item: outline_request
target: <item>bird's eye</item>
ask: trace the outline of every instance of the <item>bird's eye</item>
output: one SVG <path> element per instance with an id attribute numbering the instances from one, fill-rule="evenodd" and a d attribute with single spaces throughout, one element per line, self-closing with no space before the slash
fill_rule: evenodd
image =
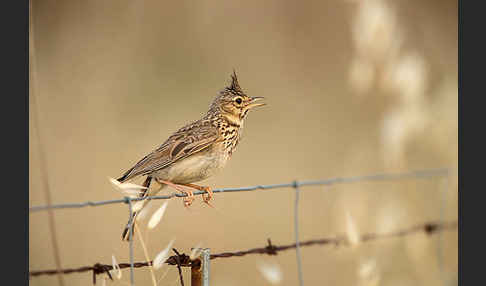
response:
<path id="1" fill-rule="evenodd" d="M 241 97 L 237 97 L 235 100 L 235 101 L 238 105 L 242 103 L 242 98 Z"/>

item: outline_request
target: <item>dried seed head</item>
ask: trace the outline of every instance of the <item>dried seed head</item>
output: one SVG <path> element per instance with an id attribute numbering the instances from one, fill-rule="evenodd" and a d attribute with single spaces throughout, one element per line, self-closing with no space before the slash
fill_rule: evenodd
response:
<path id="1" fill-rule="evenodd" d="M 136 217 L 136 219 L 137 221 L 142 220 L 144 220 L 148 214 L 151 210 L 154 204 L 150 202 L 152 201 L 147 201 L 145 207 L 140 211 L 138 213 Z"/>
<path id="2" fill-rule="evenodd" d="M 113 270 L 112 274 L 116 274 L 114 275 L 117 279 L 121 279 L 122 275 L 122 272 L 118 264 L 114 255 L 112 255 L 112 264 Z"/>
<path id="3" fill-rule="evenodd" d="M 153 262 L 153 267 L 157 270 L 161 268 L 164 264 L 164 263 L 167 259 L 169 257 L 169 253 L 175 240 L 176 239 L 172 239 L 169 243 L 167 247 L 160 252 L 159 253 L 154 259 Z"/>
<path id="4" fill-rule="evenodd" d="M 380 275 L 379 270 L 376 262 L 373 258 L 364 262 L 360 265 L 358 270 L 358 274 L 361 279 L 359 285 L 366 286 L 376 286 L 380 284 Z"/>
<path id="5" fill-rule="evenodd" d="M 193 260 L 198 257 L 199 257 L 202 251 L 202 247 L 201 249 L 202 244 L 201 242 L 197 244 L 191 251 L 190 255 L 190 259 Z"/>
<path id="6" fill-rule="evenodd" d="M 144 205 L 145 201 L 141 200 L 143 201 L 138 201 L 134 204 L 133 204 L 132 208 L 132 212 L 136 212 L 142 209 Z"/>
<path id="7" fill-rule="evenodd" d="M 144 190 L 148 188 L 146 187 L 131 183 L 121 183 L 117 180 L 109 177 L 108 180 L 109 178 L 110 183 L 114 186 L 116 190 L 120 191 L 123 194 L 130 197 L 139 197 L 144 191 Z"/>
<path id="8" fill-rule="evenodd" d="M 359 232 L 358 231 L 354 222 L 354 221 L 349 213 L 347 211 L 346 216 L 346 233 L 348 240 L 349 243 L 353 246 L 355 246 L 359 244 L 360 240 Z"/>
<path id="9" fill-rule="evenodd" d="M 164 214 L 167 207 L 169 201 L 167 199 L 154 213 L 150 219 L 148 223 L 148 228 L 151 229 L 158 225 L 158 224 L 161 220 Z"/>
<path id="10" fill-rule="evenodd" d="M 257 265 L 258 270 L 259 270 L 265 279 L 272 284 L 278 284 L 282 281 L 283 275 L 281 269 L 279 265 L 275 263 L 271 263 L 260 261 Z"/>
<path id="11" fill-rule="evenodd" d="M 371 276 L 376 269 L 377 263 L 376 265 L 376 261 L 372 259 L 371 259 L 367 261 L 366 261 L 360 265 L 358 273 L 359 273 L 359 276 L 363 278 L 367 278 Z"/>

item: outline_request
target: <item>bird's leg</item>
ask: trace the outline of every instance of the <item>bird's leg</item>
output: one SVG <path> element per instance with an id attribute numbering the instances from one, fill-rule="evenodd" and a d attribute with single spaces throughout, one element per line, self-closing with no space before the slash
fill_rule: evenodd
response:
<path id="1" fill-rule="evenodd" d="M 208 186 L 201 186 L 193 184 L 180 184 L 182 185 L 190 187 L 201 191 L 205 191 L 207 193 L 205 197 L 205 194 L 201 195 L 203 196 L 203 201 L 209 205 L 212 206 L 209 202 L 212 198 L 213 197 L 213 193 L 210 187 Z"/>
<path id="2" fill-rule="evenodd" d="M 181 192 L 187 194 L 187 198 L 186 196 L 183 200 L 185 206 L 187 207 L 191 205 L 194 199 L 194 195 L 192 191 L 186 190 L 181 187 L 181 185 L 175 184 L 171 182 L 159 179 L 156 179 L 156 180 L 159 184 L 163 184 L 161 183 L 168 185 Z"/>

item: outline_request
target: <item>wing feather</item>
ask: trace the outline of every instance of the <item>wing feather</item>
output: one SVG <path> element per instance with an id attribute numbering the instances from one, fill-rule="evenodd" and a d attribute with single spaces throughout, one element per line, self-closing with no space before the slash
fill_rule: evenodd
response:
<path id="1" fill-rule="evenodd" d="M 218 141 L 218 129 L 208 122 L 210 121 L 198 122 L 197 121 L 182 128 L 172 135 L 161 145 L 155 150 L 140 160 L 120 178 L 118 180 L 123 182 L 140 175 L 144 175 L 152 173 L 167 167 L 182 159 L 207 149 L 209 147 L 214 143 Z"/>

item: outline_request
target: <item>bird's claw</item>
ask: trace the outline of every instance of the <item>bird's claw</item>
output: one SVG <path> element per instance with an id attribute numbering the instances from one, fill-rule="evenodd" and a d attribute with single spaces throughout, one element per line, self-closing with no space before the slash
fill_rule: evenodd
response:
<path id="1" fill-rule="evenodd" d="M 209 202 L 212 198 L 213 197 L 213 193 L 210 187 L 203 187 L 202 189 L 204 192 L 205 190 L 207 194 L 202 194 L 203 200 L 203 202 L 209 205 L 209 206 L 213 207 Z"/>
<path id="2" fill-rule="evenodd" d="M 189 207 L 191 205 L 195 198 L 193 193 L 194 192 L 185 190 L 181 192 L 183 192 L 184 193 L 188 195 L 183 199 L 183 203 L 185 207 Z"/>

